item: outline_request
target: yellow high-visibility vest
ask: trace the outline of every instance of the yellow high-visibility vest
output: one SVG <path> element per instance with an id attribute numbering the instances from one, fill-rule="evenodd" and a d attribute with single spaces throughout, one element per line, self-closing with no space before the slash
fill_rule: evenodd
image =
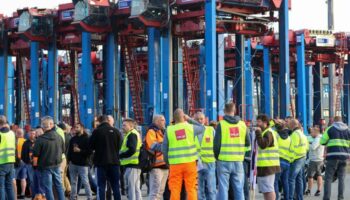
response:
<path id="1" fill-rule="evenodd" d="M 200 144 L 197 136 L 196 138 L 196 143 L 199 154 L 203 163 L 212 163 L 216 161 L 215 157 L 214 156 L 213 146 L 214 134 L 214 128 L 209 126 L 205 126 L 205 131 L 203 135 L 202 141 Z"/>
<path id="2" fill-rule="evenodd" d="M 15 163 L 15 159 L 16 139 L 15 134 L 11 131 L 9 131 L 5 133 L 0 133 L 1 140 L 0 145 L 0 164 Z"/>
<path id="3" fill-rule="evenodd" d="M 121 165 L 125 165 L 132 164 L 136 165 L 139 164 L 139 160 L 140 150 L 142 145 L 139 133 L 134 129 L 130 131 L 129 131 L 126 135 L 124 139 L 121 148 L 121 152 L 119 153 L 123 153 L 127 151 L 128 150 L 127 143 L 128 138 L 131 134 L 135 134 L 137 137 L 137 144 L 136 151 L 131 157 L 127 158 L 125 158 L 121 159 Z"/>
<path id="4" fill-rule="evenodd" d="M 292 133 L 290 137 L 291 139 L 291 151 L 293 155 L 293 161 L 306 156 L 309 146 L 309 145 L 308 141 L 306 137 L 300 129 L 297 129 Z"/>
<path id="5" fill-rule="evenodd" d="M 65 142 L 65 133 L 64 132 L 60 127 L 56 126 L 55 131 L 60 135 L 63 140 L 64 144 L 65 144 L 66 140 Z M 65 151 L 63 148 L 62 159 L 63 159 L 67 158 L 65 156 L 64 150 Z"/>
<path id="6" fill-rule="evenodd" d="M 244 122 L 240 121 L 236 124 L 231 124 L 224 120 L 222 120 L 221 122 L 220 120 L 221 132 L 221 144 L 220 153 L 218 157 L 218 160 L 223 161 L 242 161 L 244 160 L 244 156 L 247 149 L 245 146 L 246 136 L 247 132 L 247 128 Z"/>
<path id="7" fill-rule="evenodd" d="M 273 136 L 274 144 L 274 146 L 272 147 L 268 147 L 264 149 L 263 149 L 259 147 L 258 150 L 257 166 L 259 167 L 263 167 L 280 166 L 279 152 L 277 138 L 277 133 L 273 130 L 271 128 L 267 128 L 262 134 L 262 138 L 267 132 L 271 132 Z"/>
<path id="8" fill-rule="evenodd" d="M 193 125 L 192 125 L 185 122 L 184 123 L 180 123 L 173 125 L 167 127 L 167 136 L 169 144 L 168 154 L 168 158 L 169 164 L 179 164 L 188 163 L 196 161 L 198 157 L 195 140 Z"/>
<path id="9" fill-rule="evenodd" d="M 278 142 L 279 154 L 280 158 L 287 160 L 289 162 L 291 162 L 293 158 L 293 153 L 292 155 L 290 148 L 291 150 L 291 138 L 289 136 L 285 139 L 284 139 L 279 136 L 278 137 Z"/>

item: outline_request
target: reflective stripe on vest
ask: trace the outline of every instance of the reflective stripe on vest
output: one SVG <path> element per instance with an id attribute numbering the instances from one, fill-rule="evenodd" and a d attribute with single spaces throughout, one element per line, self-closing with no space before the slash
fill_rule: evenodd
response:
<path id="1" fill-rule="evenodd" d="M 169 144 L 168 157 L 169 164 L 177 164 L 188 163 L 196 161 L 198 158 L 197 150 L 195 140 L 193 125 L 186 123 L 180 123 L 178 124 L 172 125 L 167 127 L 167 136 Z"/>
<path id="2" fill-rule="evenodd" d="M 327 153 L 327 156 L 350 156 L 350 153 L 340 152 L 334 152 L 330 153 Z"/>
<path id="3" fill-rule="evenodd" d="M 1 140 L 0 147 L 0 164 L 13 163 L 15 163 L 15 155 L 16 141 L 15 134 L 11 131 L 4 133 L 0 133 Z"/>
<path id="4" fill-rule="evenodd" d="M 349 145 L 349 141 L 342 139 L 330 139 L 327 144 L 327 147 L 347 147 L 348 149 Z"/>
<path id="5" fill-rule="evenodd" d="M 242 161 L 244 160 L 244 156 L 247 149 L 245 146 L 245 143 L 247 127 L 243 121 L 240 121 L 236 124 L 231 124 L 224 120 L 222 120 L 221 122 L 220 120 L 221 132 L 221 144 L 220 153 L 218 159 L 221 161 Z"/>
<path id="6" fill-rule="evenodd" d="M 279 151 L 278 147 L 277 134 L 275 131 L 270 128 L 267 128 L 262 134 L 262 138 L 267 132 L 271 132 L 272 133 L 274 146 L 272 147 L 268 147 L 264 149 L 261 149 L 259 146 L 258 151 L 257 166 L 260 167 L 281 166 L 280 165 Z"/>
<path id="7" fill-rule="evenodd" d="M 135 134 L 137 137 L 137 144 L 136 151 L 132 156 L 128 158 L 124 158 L 120 160 L 121 165 L 127 165 L 132 164 L 136 165 L 139 164 L 139 157 L 141 145 L 142 145 L 139 133 L 134 129 L 130 131 L 126 134 L 126 135 L 123 141 L 121 149 L 121 153 L 123 153 L 127 151 L 128 149 L 128 147 L 126 146 L 128 138 L 131 134 Z"/>
<path id="8" fill-rule="evenodd" d="M 204 134 L 202 140 L 200 147 L 199 145 L 198 136 L 196 139 L 197 149 L 199 149 L 199 154 L 201 158 L 202 162 L 207 163 L 211 163 L 215 162 L 215 159 L 213 149 L 214 131 L 215 130 L 211 127 L 206 126 Z"/>
<path id="9" fill-rule="evenodd" d="M 290 162 L 292 161 L 293 157 L 293 156 L 290 150 L 291 142 L 291 140 L 289 136 L 285 139 L 281 138 L 278 134 L 277 138 L 278 142 L 279 154 L 280 158 L 284 159 Z"/>

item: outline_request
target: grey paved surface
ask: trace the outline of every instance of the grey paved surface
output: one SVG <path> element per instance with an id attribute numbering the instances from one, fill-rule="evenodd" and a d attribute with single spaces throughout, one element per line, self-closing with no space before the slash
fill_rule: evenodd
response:
<path id="1" fill-rule="evenodd" d="M 350 182 L 350 170 L 348 170 L 348 172 L 345 183 L 346 184 L 345 189 L 345 195 L 344 193 L 345 199 L 350 199 L 350 186 L 349 188 Z M 332 184 L 332 194 L 331 198 L 332 200 L 336 200 L 337 198 L 337 194 L 338 188 L 337 190 L 338 184 L 338 182 L 337 181 Z M 305 198 L 303 199 L 310 200 L 321 200 L 323 195 L 323 193 L 322 192 L 320 197 L 309 196 L 305 196 Z M 263 198 L 262 194 L 256 194 L 256 196 L 255 200 L 263 200 Z M 143 199 L 146 200 L 148 199 L 147 196 L 146 192 L 147 191 L 143 190 Z M 86 198 L 85 196 L 81 196 L 77 199 L 80 200 L 86 200 Z M 316 190 L 316 188 L 315 187 L 311 193 L 312 194 L 314 194 Z M 124 196 L 123 195 L 122 200 L 126 200 L 128 199 Z M 316 187 L 316 182 L 314 186 Z"/>

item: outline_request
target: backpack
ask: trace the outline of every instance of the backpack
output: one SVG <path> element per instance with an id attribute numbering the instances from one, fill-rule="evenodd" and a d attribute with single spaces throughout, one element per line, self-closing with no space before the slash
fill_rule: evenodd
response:
<path id="1" fill-rule="evenodd" d="M 148 151 L 146 148 L 146 145 L 144 140 L 140 149 L 139 160 L 139 166 L 141 169 L 142 173 L 146 173 L 152 170 L 154 164 L 156 160 L 156 156 Z"/>

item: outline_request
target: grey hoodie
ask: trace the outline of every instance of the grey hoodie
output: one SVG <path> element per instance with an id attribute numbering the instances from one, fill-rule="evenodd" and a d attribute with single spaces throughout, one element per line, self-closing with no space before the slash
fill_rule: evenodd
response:
<path id="1" fill-rule="evenodd" d="M 214 155 L 217 160 L 219 156 L 221 147 L 221 139 L 222 135 L 220 122 L 217 127 L 215 132 L 214 143 Z M 241 120 L 239 116 L 231 116 L 225 115 L 224 118 L 224 120 L 231 124 L 236 124 Z M 250 146 L 250 141 L 249 130 L 247 127 L 247 132 L 245 142 L 245 146 L 248 147 Z"/>
<path id="2" fill-rule="evenodd" d="M 334 122 L 332 125 L 333 127 L 340 131 L 344 131 L 348 129 L 348 127 L 345 123 L 341 122 Z"/>

